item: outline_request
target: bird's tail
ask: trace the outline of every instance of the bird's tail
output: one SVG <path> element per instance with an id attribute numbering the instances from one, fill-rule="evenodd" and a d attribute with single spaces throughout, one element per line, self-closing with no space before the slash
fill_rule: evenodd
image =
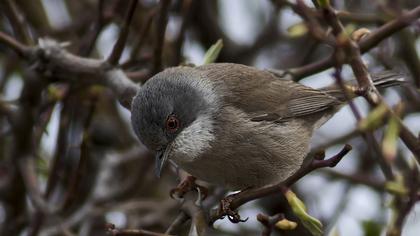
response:
<path id="1" fill-rule="evenodd" d="M 398 73 L 393 71 L 383 71 L 383 72 L 372 74 L 372 78 L 374 85 L 378 88 L 384 88 L 396 86 L 399 86 L 405 83 L 406 83 L 405 77 L 402 73 Z"/>
<path id="2" fill-rule="evenodd" d="M 393 71 L 384 71 L 379 73 L 371 74 L 373 83 L 378 89 L 381 89 L 396 86 L 400 86 L 406 83 L 405 76 L 401 73 L 400 73 Z M 345 97 L 341 89 L 339 89 L 335 84 L 334 86 L 328 87 L 323 90 L 326 92 L 330 95 L 335 97 L 339 99 L 340 100 L 345 100 Z M 354 84 L 356 83 L 349 83 L 351 84 L 346 85 L 350 91 L 356 91 L 358 86 Z M 353 93 L 355 98 L 357 95 Z"/>

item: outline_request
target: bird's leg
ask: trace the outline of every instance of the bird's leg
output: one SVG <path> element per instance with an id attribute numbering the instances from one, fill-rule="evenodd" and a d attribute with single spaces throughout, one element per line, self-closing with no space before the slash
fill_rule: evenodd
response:
<path id="1" fill-rule="evenodd" d="M 183 197 L 187 192 L 192 191 L 197 189 L 201 194 L 202 196 L 202 200 L 206 198 L 208 194 L 208 190 L 206 187 L 199 185 L 195 183 L 196 179 L 194 176 L 189 175 L 176 187 L 170 190 L 170 194 L 171 198 L 176 199 L 184 198 Z"/>
<path id="2" fill-rule="evenodd" d="M 231 204 L 234 199 L 239 195 L 253 188 L 249 187 L 237 193 L 231 194 L 227 196 L 220 201 L 219 212 L 220 210 L 219 214 L 223 216 L 221 217 L 224 218 L 224 216 L 227 216 L 229 220 L 233 223 L 247 222 L 248 218 L 244 219 L 241 219 L 240 215 L 236 209 L 232 209 Z"/>

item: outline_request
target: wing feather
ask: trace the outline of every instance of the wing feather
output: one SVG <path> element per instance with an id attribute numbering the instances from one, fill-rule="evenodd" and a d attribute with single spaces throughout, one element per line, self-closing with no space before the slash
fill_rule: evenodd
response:
<path id="1" fill-rule="evenodd" d="M 290 80 L 279 78 L 267 71 L 259 70 L 255 68 L 242 65 L 225 63 L 216 63 L 198 67 L 196 68 L 200 70 L 216 84 L 221 90 L 225 90 L 223 94 L 225 101 L 249 114 L 252 121 L 276 121 L 276 122 L 295 117 L 306 117 L 324 111 L 342 103 L 334 97 L 321 90 L 316 90 Z"/>

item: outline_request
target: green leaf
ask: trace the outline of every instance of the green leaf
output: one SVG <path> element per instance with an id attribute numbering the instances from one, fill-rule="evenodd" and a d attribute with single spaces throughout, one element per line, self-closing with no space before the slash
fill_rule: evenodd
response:
<path id="1" fill-rule="evenodd" d="M 289 37 L 294 38 L 300 37 L 306 34 L 308 31 L 307 25 L 303 22 L 299 22 L 299 23 L 292 25 L 291 26 L 287 28 L 288 34 Z"/>
<path id="2" fill-rule="evenodd" d="M 385 184 L 385 189 L 390 192 L 395 194 L 402 195 L 406 195 L 408 194 L 408 190 L 404 185 L 403 180 L 398 180 L 398 179 L 395 181 L 387 181 Z"/>
<path id="3" fill-rule="evenodd" d="M 297 223 L 293 221 L 290 221 L 286 219 L 283 219 L 279 221 L 274 225 L 278 228 L 284 230 L 292 230 L 296 228 L 297 227 Z"/>
<path id="4" fill-rule="evenodd" d="M 204 57 L 204 60 L 203 65 L 208 64 L 215 62 L 223 46 L 223 41 L 220 39 L 208 49 Z"/>
<path id="5" fill-rule="evenodd" d="M 399 135 L 400 130 L 400 126 L 398 120 L 398 118 L 394 116 L 390 118 L 387 129 L 386 129 L 384 137 L 382 144 L 382 151 L 385 158 L 388 162 L 392 162 L 395 158 L 397 154 L 397 142 Z"/>
<path id="6" fill-rule="evenodd" d="M 362 227 L 364 232 L 364 236 L 380 236 L 382 229 L 382 225 L 377 222 L 371 220 L 367 220 L 362 222 Z"/>
<path id="7" fill-rule="evenodd" d="M 318 0 L 318 4 L 322 7 L 325 8 L 323 7 L 328 7 L 330 4 L 329 0 Z"/>
<path id="8" fill-rule="evenodd" d="M 381 125 L 382 121 L 388 113 L 389 112 L 388 107 L 385 103 L 382 103 L 369 113 L 367 117 L 361 120 L 358 125 L 359 130 L 362 131 L 374 130 L 375 129 Z"/>
<path id="9" fill-rule="evenodd" d="M 397 154 L 397 141 L 399 137 L 400 129 L 400 124 L 399 117 L 401 114 L 403 110 L 403 103 L 400 103 L 394 107 L 395 112 L 392 115 L 389 120 L 387 128 L 385 132 L 382 144 L 382 151 L 385 158 L 388 162 L 392 163 L 394 160 Z"/>
<path id="10" fill-rule="evenodd" d="M 323 235 L 322 224 L 319 220 L 309 215 L 306 211 L 306 207 L 302 201 L 290 190 L 288 190 L 285 194 L 285 196 L 294 213 L 300 220 L 305 228 L 310 231 L 313 235 L 318 236 L 319 236 Z"/>

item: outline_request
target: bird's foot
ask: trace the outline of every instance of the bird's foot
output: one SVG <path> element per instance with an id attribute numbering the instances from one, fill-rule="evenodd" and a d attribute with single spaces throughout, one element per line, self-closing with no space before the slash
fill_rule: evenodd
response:
<path id="1" fill-rule="evenodd" d="M 198 192 L 202 195 L 201 200 L 203 200 L 207 197 L 208 193 L 208 189 L 206 187 L 199 185 L 195 183 L 196 179 L 194 176 L 187 176 L 185 180 L 184 180 L 176 187 L 170 190 L 170 197 L 174 199 L 182 199 L 186 193 L 187 193 L 194 190 L 198 190 Z"/>
<path id="2" fill-rule="evenodd" d="M 227 216 L 230 222 L 235 223 L 246 222 L 248 219 L 249 218 L 243 219 L 242 220 L 237 210 L 236 209 L 232 209 L 231 204 L 237 194 L 240 194 L 238 193 L 234 194 L 232 194 L 227 196 L 220 201 L 219 212 L 223 219 L 226 215 Z"/>

